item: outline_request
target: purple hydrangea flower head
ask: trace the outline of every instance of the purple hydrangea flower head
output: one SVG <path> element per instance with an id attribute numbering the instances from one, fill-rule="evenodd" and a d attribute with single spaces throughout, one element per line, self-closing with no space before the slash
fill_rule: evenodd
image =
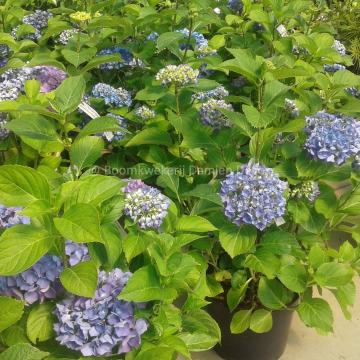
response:
<path id="1" fill-rule="evenodd" d="M 3 113 L 0 113 L 0 141 L 3 140 L 7 139 L 10 134 L 10 132 L 9 130 L 5 128 L 5 126 L 8 122 L 8 118 L 7 114 Z M 0 208 L 1 210 L 1 206 L 0 204 Z"/>
<path id="2" fill-rule="evenodd" d="M 49 20 L 53 15 L 49 12 L 48 11 L 36 10 L 34 13 L 24 16 L 22 22 L 25 24 L 31 25 L 32 26 L 36 29 L 40 30 L 48 26 L 48 22 Z"/>
<path id="3" fill-rule="evenodd" d="M 116 61 L 110 62 L 100 65 L 100 69 L 105 70 L 118 70 L 122 68 L 126 65 L 131 65 L 134 58 L 130 51 L 128 49 L 119 47 L 115 47 L 101 50 L 98 55 L 107 55 L 120 54 L 121 58 L 120 61 Z"/>
<path id="4" fill-rule="evenodd" d="M 200 118 L 202 122 L 206 125 L 210 126 L 215 129 L 218 130 L 225 127 L 231 127 L 231 123 L 230 123 L 225 115 L 221 113 L 219 109 L 224 109 L 229 111 L 233 111 L 232 105 L 227 103 L 223 100 L 210 99 L 201 105 L 199 113 Z"/>
<path id="5" fill-rule="evenodd" d="M 242 1 L 240 0 L 228 0 L 228 5 L 227 3 L 228 8 L 232 10 L 234 12 L 238 13 L 242 13 L 244 6 Z"/>
<path id="6" fill-rule="evenodd" d="M 305 145 L 305 149 L 315 158 L 329 163 L 333 163 L 340 165 L 344 163 L 349 158 L 359 153 L 360 151 L 360 122 L 353 118 L 336 114 L 332 114 L 322 111 L 314 115 L 306 117 L 307 124 L 305 131 L 308 135 Z"/>
<path id="7" fill-rule="evenodd" d="M 19 214 L 19 213 L 22 209 L 23 208 L 15 207 L 8 207 L 1 205 L 0 206 L 0 230 L 6 228 L 11 227 L 15 225 L 21 224 L 25 224 L 26 225 L 30 223 L 30 219 L 27 217 Z"/>
<path id="8" fill-rule="evenodd" d="M 23 300 L 28 304 L 32 304 L 36 302 L 42 302 L 48 299 L 52 299 L 56 298 L 57 294 L 62 291 L 62 288 L 59 280 L 59 276 L 63 269 L 60 259 L 56 256 L 49 255 L 45 255 L 35 264 L 27 270 L 15 276 L 4 277 L 0 277 L 0 294 L 17 298 Z"/>
<path id="9" fill-rule="evenodd" d="M 147 185 L 140 180 L 131 180 L 123 190 L 125 194 L 125 214 L 127 215 L 143 229 L 149 229 L 151 228 L 156 229 L 160 227 L 167 214 L 167 211 L 171 201 L 157 189 Z"/>
<path id="10" fill-rule="evenodd" d="M 120 354 L 129 352 L 133 349 L 139 347 L 141 340 L 141 336 L 147 329 L 148 326 L 144 319 L 135 319 L 134 315 L 135 305 L 129 302 L 117 300 L 117 297 L 121 292 L 131 275 L 129 272 L 123 272 L 119 269 L 115 269 L 109 273 L 102 271 L 99 274 L 99 279 L 95 297 L 90 299 L 76 296 L 72 296 L 57 304 L 57 308 L 55 312 L 58 322 L 54 325 L 54 329 L 57 335 L 56 339 L 63 345 L 70 349 L 79 351 L 85 356 L 106 356 L 116 353 Z"/>
<path id="11" fill-rule="evenodd" d="M 33 77 L 41 83 L 41 92 L 45 93 L 50 92 L 56 89 L 65 79 L 68 75 L 63 71 L 55 67 L 49 66 L 35 66 L 32 70 Z"/>
<path id="12" fill-rule="evenodd" d="M 93 87 L 92 92 L 92 96 L 98 98 L 102 98 L 107 105 L 110 104 L 117 107 L 127 106 L 127 107 L 131 106 L 132 102 L 131 95 L 128 91 L 122 88 L 115 88 L 107 84 L 102 83 L 98 83 Z"/>
<path id="13" fill-rule="evenodd" d="M 74 266 L 81 262 L 90 260 L 89 250 L 87 245 L 85 244 L 73 242 L 69 240 L 67 240 L 65 244 L 65 253 L 68 259 L 70 266 Z"/>
<path id="14" fill-rule="evenodd" d="M 286 208 L 286 201 L 284 193 L 288 186 L 286 182 L 281 181 L 276 173 L 272 169 L 251 161 L 248 164 L 244 165 L 240 171 L 228 174 L 226 178 L 221 184 L 220 195 L 223 201 L 225 214 L 235 225 L 250 224 L 254 226 L 259 230 L 263 230 L 284 215 Z"/>
<path id="15" fill-rule="evenodd" d="M 197 100 L 216 99 L 222 99 L 225 97 L 229 96 L 229 92 L 222 86 L 219 86 L 214 89 L 209 90 L 205 91 L 202 91 L 192 95 L 192 98 Z"/>

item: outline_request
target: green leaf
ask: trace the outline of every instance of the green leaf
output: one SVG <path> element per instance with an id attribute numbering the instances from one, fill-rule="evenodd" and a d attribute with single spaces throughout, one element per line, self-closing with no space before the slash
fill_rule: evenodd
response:
<path id="1" fill-rule="evenodd" d="M 261 240 L 260 245 L 262 248 L 274 254 L 279 255 L 291 254 L 296 249 L 300 249 L 300 246 L 294 235 L 290 233 L 283 231 L 279 230 L 277 231 L 272 231 L 266 232 Z"/>
<path id="2" fill-rule="evenodd" d="M 219 238 L 221 245 L 228 254 L 233 258 L 238 255 L 243 254 L 248 252 L 252 249 L 256 242 L 257 232 L 256 228 L 250 225 L 234 226 L 236 225 L 228 225 L 220 229 Z"/>
<path id="3" fill-rule="evenodd" d="M 280 98 L 284 97 L 287 92 L 289 89 L 289 87 L 280 82 L 276 80 L 272 80 L 274 81 L 267 82 L 265 86 L 264 97 L 264 106 L 267 107 L 271 106 Z M 281 102 L 277 105 L 283 106 L 283 101 L 279 101 Z"/>
<path id="4" fill-rule="evenodd" d="M 11 298 L 10 297 L 0 296 L 0 310 L 1 308 L 0 317 L 0 332 L 1 332 L 8 328 L 15 323 L 20 320 L 23 314 L 24 310 L 24 302 L 22 301 Z"/>
<path id="5" fill-rule="evenodd" d="M 247 120 L 253 127 L 258 128 L 264 128 L 268 126 L 271 122 L 273 119 L 265 114 L 267 113 L 262 113 L 257 110 L 254 106 L 244 105 L 243 104 L 242 108 Z"/>
<path id="6" fill-rule="evenodd" d="M 230 325 L 230 329 L 232 334 L 240 334 L 244 332 L 248 329 L 250 325 L 250 321 L 252 313 L 252 312 L 251 308 L 250 310 L 241 310 L 235 313 L 232 318 Z"/>
<path id="7" fill-rule="evenodd" d="M 86 83 L 83 76 L 76 76 L 74 77 L 70 77 L 64 80 L 60 86 L 55 90 L 55 98 L 53 102 L 57 110 L 63 114 L 67 114 L 72 112 L 77 109 L 78 106 L 82 100 L 85 90 Z"/>
<path id="8" fill-rule="evenodd" d="M 98 242 L 102 242 L 100 231 L 100 217 L 96 208 L 89 204 L 76 204 L 68 209 L 61 218 L 54 218 L 54 223 L 57 229 L 65 239 L 68 239 L 79 243 Z"/>
<path id="9" fill-rule="evenodd" d="M 45 304 L 40 304 L 35 307 L 31 309 L 27 321 L 27 335 L 30 340 L 35 344 L 39 341 L 40 342 L 46 341 L 53 337 L 54 331 L 53 332 L 54 317 L 53 313 L 54 305 L 50 303 L 43 303 Z"/>
<path id="10" fill-rule="evenodd" d="M 273 322 L 272 315 L 271 311 L 270 311 L 263 309 L 259 309 L 254 312 L 251 316 L 250 325 L 250 329 L 256 333 L 264 333 L 270 331 L 272 327 Z"/>
<path id="11" fill-rule="evenodd" d="M 353 276 L 353 272 L 351 268 L 347 265 L 340 263 L 331 262 L 325 263 L 320 265 L 317 270 L 314 276 L 315 281 L 321 286 L 326 287 L 336 287 L 345 285 L 350 282 Z"/>
<path id="12" fill-rule="evenodd" d="M 228 307 L 229 307 L 230 312 L 234 311 L 237 307 L 243 300 L 246 294 L 246 291 L 248 287 L 248 283 L 244 283 L 240 288 L 234 288 L 232 287 L 228 290 L 226 298 Z"/>
<path id="13" fill-rule="evenodd" d="M 166 132 L 162 130 L 155 128 L 146 128 L 138 133 L 132 138 L 129 140 L 125 146 L 126 147 L 136 146 L 149 144 L 160 145 L 170 146 L 172 145 L 172 141 L 170 135 Z"/>
<path id="14" fill-rule="evenodd" d="M 178 295 L 175 289 L 165 287 L 161 287 L 160 281 L 155 269 L 152 265 L 141 268 L 134 273 L 121 293 L 118 298 L 122 300 L 138 302 L 157 300 L 169 300 L 173 299 Z"/>
<path id="15" fill-rule="evenodd" d="M 95 291 L 97 286 L 98 278 L 98 273 L 96 265 L 93 261 L 85 261 L 71 267 L 68 267 L 61 273 L 60 278 L 62 284 L 67 291 L 76 295 L 91 298 L 95 295 Z"/>
<path id="16" fill-rule="evenodd" d="M 140 254 L 146 250 L 149 245 L 150 241 L 150 237 L 146 236 L 147 235 L 141 232 L 135 233 L 131 233 L 131 232 L 124 238 L 123 243 L 123 247 L 126 259 L 129 263 L 132 259 Z"/>
<path id="17" fill-rule="evenodd" d="M 123 245 L 121 240 L 121 236 L 118 229 L 116 225 L 111 223 L 101 225 L 101 233 L 104 243 L 106 250 L 109 265 L 113 268 L 117 262 L 121 254 L 123 249 Z"/>
<path id="18" fill-rule="evenodd" d="M 184 35 L 178 32 L 164 32 L 166 33 L 162 33 L 157 39 L 157 47 L 160 51 L 166 48 L 167 48 L 171 47 L 175 45 L 177 46 L 178 40 L 183 39 L 184 37 Z"/>
<path id="19" fill-rule="evenodd" d="M 137 93 L 135 97 L 136 100 L 145 101 L 155 101 L 161 98 L 166 95 L 166 90 L 161 86 L 150 86 L 143 89 L 138 92 Z"/>
<path id="20" fill-rule="evenodd" d="M 347 320 L 351 320 L 351 314 L 348 310 L 347 308 L 354 305 L 356 296 L 356 288 L 354 282 L 351 282 L 343 286 L 338 287 L 336 290 L 332 290 L 337 300 L 340 305 L 344 315 Z"/>
<path id="21" fill-rule="evenodd" d="M 33 114 L 23 114 L 18 118 L 14 119 L 8 123 L 6 127 L 13 132 L 21 137 L 23 136 L 32 139 L 44 141 L 55 141 L 60 142 L 55 126 L 52 120 L 47 119 L 41 116 Z"/>
<path id="22" fill-rule="evenodd" d="M 199 232 L 199 233 L 212 231 L 216 231 L 217 229 L 215 226 L 206 219 L 202 217 L 198 216 L 183 215 L 179 220 L 176 226 L 176 230 L 180 232 L 188 232 L 186 231 L 195 232 Z"/>
<path id="23" fill-rule="evenodd" d="M 315 269 L 316 269 L 321 265 L 327 262 L 329 258 L 328 257 L 326 253 L 319 245 L 314 245 L 310 250 L 308 257 L 310 265 Z"/>
<path id="24" fill-rule="evenodd" d="M 175 350 L 169 347 L 163 346 L 158 346 L 147 349 L 145 349 L 138 354 L 135 358 L 134 360 L 172 360 L 174 357 Z"/>
<path id="25" fill-rule="evenodd" d="M 50 187 L 45 177 L 32 168 L 16 165 L 4 165 L 0 167 L 0 196 L 2 204 L 8 206 L 25 206 L 37 200 L 41 200 L 50 201 Z"/>
<path id="26" fill-rule="evenodd" d="M 287 265 L 281 268 L 278 277 L 285 286 L 292 291 L 299 293 L 304 292 L 306 289 L 308 275 L 304 266 L 300 264 L 295 264 L 293 265 Z"/>
<path id="27" fill-rule="evenodd" d="M 7 349 L 3 352 L 0 355 L 0 360 L 41 360 L 48 356 L 49 354 L 50 353 L 41 351 L 34 347 L 28 344 L 16 344 Z"/>
<path id="28" fill-rule="evenodd" d="M 170 189 L 177 197 L 179 199 L 180 199 L 179 192 L 179 178 L 176 174 L 172 173 L 172 169 L 163 168 L 161 172 L 163 173 L 157 177 L 157 185 L 161 186 L 161 187 Z"/>
<path id="29" fill-rule="evenodd" d="M 84 66 L 81 70 L 81 73 L 84 73 L 89 71 L 100 66 L 101 65 L 110 62 L 117 62 L 121 60 L 121 56 L 118 54 L 112 54 L 114 55 L 110 55 L 98 56 L 88 62 L 88 64 Z"/>
<path id="30" fill-rule="evenodd" d="M 68 49 L 63 49 L 61 52 L 65 59 L 70 63 L 76 67 L 76 68 L 83 63 L 88 61 L 93 58 L 96 54 L 97 50 L 96 48 L 83 48 L 82 50 L 78 52 Z"/>
<path id="31" fill-rule="evenodd" d="M 223 204 L 221 199 L 217 191 L 209 184 L 198 184 L 194 189 L 183 194 L 181 195 L 186 196 L 190 196 L 195 197 L 209 201 L 217 205 L 222 206 Z"/>
<path id="32" fill-rule="evenodd" d="M 287 307 L 287 306 L 293 299 L 293 294 L 287 289 L 276 279 L 270 280 L 264 277 L 261 277 L 259 284 L 258 290 L 257 294 L 260 301 L 263 305 L 270 309 L 279 310 Z"/>
<path id="33" fill-rule="evenodd" d="M 46 230 L 28 225 L 17 225 L 6 230 L 0 237 L 0 275 L 5 276 L 15 275 L 27 269 L 36 263 L 40 258 L 46 254 L 53 244 L 54 236 L 48 233 Z"/>
<path id="34" fill-rule="evenodd" d="M 329 305 L 325 300 L 318 298 L 310 298 L 300 303 L 297 309 L 299 315 L 301 320 L 308 326 L 315 328 L 316 330 L 326 334 L 333 331 L 332 325 L 333 323 L 333 317 L 331 309 Z"/>
<path id="35" fill-rule="evenodd" d="M 70 157 L 72 164 L 76 166 L 79 172 L 83 169 L 92 166 L 97 160 L 101 155 L 101 153 L 104 147 L 104 140 L 100 137 L 94 137 L 86 136 L 74 142 L 71 148 L 70 153 Z"/>
<path id="36" fill-rule="evenodd" d="M 253 254 L 247 255 L 244 265 L 245 266 L 257 272 L 263 273 L 269 278 L 274 278 L 280 267 L 280 262 L 279 258 L 269 251 L 265 249 L 260 248 Z"/>
<path id="37" fill-rule="evenodd" d="M 99 117 L 94 119 L 87 123 L 84 127 L 80 132 L 78 136 L 81 137 L 97 134 L 105 132 L 111 132 L 118 131 L 121 129 L 119 125 L 119 121 L 115 118 L 110 116 L 105 116 L 103 117 Z"/>

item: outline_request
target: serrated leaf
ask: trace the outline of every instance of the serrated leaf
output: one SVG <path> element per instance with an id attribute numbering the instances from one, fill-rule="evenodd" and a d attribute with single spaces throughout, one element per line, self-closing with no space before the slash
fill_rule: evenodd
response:
<path id="1" fill-rule="evenodd" d="M 27 321 L 27 336 L 35 345 L 38 341 L 41 342 L 48 340 L 52 337 L 54 333 L 53 329 L 54 317 L 53 313 L 54 305 L 50 303 L 43 303 L 45 304 L 40 304 L 35 307 L 30 311 Z"/>
<path id="2" fill-rule="evenodd" d="M 20 320 L 23 314 L 24 310 L 24 302 L 22 301 L 11 298 L 10 297 L 0 296 L 0 307 L 1 311 L 0 314 L 0 332 L 1 332 L 8 328 Z"/>

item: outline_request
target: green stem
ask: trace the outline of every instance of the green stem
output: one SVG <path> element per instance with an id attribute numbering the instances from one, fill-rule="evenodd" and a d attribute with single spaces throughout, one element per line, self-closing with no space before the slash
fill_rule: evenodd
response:
<path id="1" fill-rule="evenodd" d="M 183 64 L 185 60 L 187 55 L 188 49 L 190 45 L 192 35 L 193 31 L 193 19 L 191 16 L 189 26 L 189 32 L 187 40 L 185 49 L 182 60 L 182 62 Z"/>

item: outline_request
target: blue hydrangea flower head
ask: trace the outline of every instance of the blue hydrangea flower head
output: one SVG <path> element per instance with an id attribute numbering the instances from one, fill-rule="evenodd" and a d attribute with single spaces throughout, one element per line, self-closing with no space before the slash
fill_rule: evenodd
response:
<path id="1" fill-rule="evenodd" d="M 345 70 L 347 68 L 343 65 L 339 64 L 324 64 L 323 67 L 324 71 L 328 73 L 334 73 L 341 70 Z"/>
<path id="2" fill-rule="evenodd" d="M 11 227 L 15 225 L 21 224 L 25 224 L 26 225 L 30 223 L 30 218 L 27 217 L 19 214 L 19 213 L 22 209 L 23 208 L 15 207 L 8 207 L 1 205 L 0 206 L 0 230 L 6 228 Z M 1 133 L 1 128 L 0 130 L 0 135 Z M 1 127 L 1 122 L 0 125 Z"/>
<path id="3" fill-rule="evenodd" d="M 67 240 L 65 243 L 65 253 L 68 259 L 69 264 L 70 266 L 74 266 L 81 262 L 90 260 L 89 250 L 87 245 L 82 243 L 78 243 Z"/>
<path id="4" fill-rule="evenodd" d="M 305 149 L 315 158 L 319 160 L 340 165 L 344 163 L 349 158 L 359 153 L 360 151 L 360 122 L 353 118 L 336 114 L 332 114 L 322 111 L 314 115 L 306 117 L 307 127 L 306 125 L 305 131 L 308 135 L 305 145 Z"/>
<path id="5" fill-rule="evenodd" d="M 79 31 L 78 29 L 68 29 L 63 31 L 62 31 L 59 36 L 57 40 L 57 43 L 64 45 L 67 45 L 71 38 L 73 38 L 77 33 L 78 35 Z"/>
<path id="6" fill-rule="evenodd" d="M 227 5 L 229 9 L 230 9 L 234 12 L 238 13 L 242 13 L 244 6 L 242 1 L 240 0 L 228 0 L 228 1 Z"/>
<path id="7" fill-rule="evenodd" d="M 167 211 L 171 201 L 157 189 L 147 185 L 140 180 L 131 180 L 123 190 L 125 195 L 125 202 L 124 213 L 128 216 L 143 229 L 158 229 L 162 223 L 167 214 Z"/>
<path id="8" fill-rule="evenodd" d="M 98 55 L 107 55 L 120 54 L 122 60 L 118 61 L 108 62 L 101 65 L 100 64 L 100 69 L 105 70 L 118 70 L 122 68 L 127 65 L 132 65 L 134 57 L 128 49 L 116 46 L 116 47 L 101 50 Z"/>
<path id="9" fill-rule="evenodd" d="M 40 30 L 48 26 L 48 22 L 49 20 L 53 15 L 49 12 L 48 11 L 36 10 L 34 13 L 24 16 L 22 22 L 25 24 L 31 25 L 32 26 L 36 29 Z"/>
<path id="10" fill-rule="evenodd" d="M 63 269 L 60 259 L 56 256 L 49 255 L 45 255 L 35 264 L 27 270 L 15 276 L 4 277 L 0 277 L 0 294 L 17 298 L 22 300 L 29 304 L 37 302 L 41 303 L 47 299 L 54 299 L 62 289 L 59 279 L 59 276 Z"/>
<path id="11" fill-rule="evenodd" d="M 160 35 L 156 32 L 152 32 L 147 36 L 147 40 L 149 41 L 153 41 L 157 40 L 157 39 L 159 36 Z"/>
<path id="12" fill-rule="evenodd" d="M 120 354 L 129 352 L 133 349 L 139 347 L 141 342 L 141 335 L 146 331 L 148 326 L 145 320 L 141 319 L 135 319 L 134 315 L 135 305 L 129 302 L 118 300 L 117 297 L 121 292 L 131 275 L 129 272 L 123 272 L 119 269 L 115 269 L 109 273 L 102 271 L 99 274 L 98 286 L 94 298 L 87 298 L 76 296 L 72 296 L 57 304 L 57 308 L 55 312 L 58 322 L 54 325 L 54 329 L 57 335 L 56 338 L 59 343 L 70 349 L 80 351 L 83 356 L 107 356 L 116 353 Z"/>
<path id="13" fill-rule="evenodd" d="M 202 91 L 192 95 L 192 98 L 196 100 L 219 99 L 217 100 L 219 100 L 229 96 L 229 93 L 223 86 L 219 86 L 214 89 L 209 90 L 205 91 Z"/>
<path id="14" fill-rule="evenodd" d="M 210 99 L 207 102 L 203 103 L 200 107 L 199 115 L 202 122 L 206 125 L 210 126 L 214 129 L 219 130 L 222 128 L 231 127 L 231 123 L 227 118 L 219 109 L 224 109 L 230 111 L 234 110 L 231 104 L 226 103 L 224 100 Z"/>
<path id="15" fill-rule="evenodd" d="M 128 91 L 122 88 L 115 88 L 110 85 L 102 83 L 98 83 L 93 87 L 92 92 L 92 96 L 98 98 L 102 98 L 107 105 L 112 105 L 116 107 L 131 106 L 132 102 L 131 95 Z"/>
<path id="16" fill-rule="evenodd" d="M 0 44 L 0 67 L 2 67 L 6 65 L 11 52 L 10 48 L 6 45 L 4 44 Z"/>
<path id="17" fill-rule="evenodd" d="M 220 195 L 224 205 L 224 213 L 233 223 L 239 226 L 243 224 L 250 224 L 254 226 L 259 230 L 263 230 L 274 222 L 278 221 L 284 214 L 286 210 L 286 201 L 284 193 L 288 187 L 287 183 L 280 180 L 278 175 L 272 169 L 251 161 L 242 167 L 240 171 L 228 174 L 226 178 L 221 184 Z"/>

